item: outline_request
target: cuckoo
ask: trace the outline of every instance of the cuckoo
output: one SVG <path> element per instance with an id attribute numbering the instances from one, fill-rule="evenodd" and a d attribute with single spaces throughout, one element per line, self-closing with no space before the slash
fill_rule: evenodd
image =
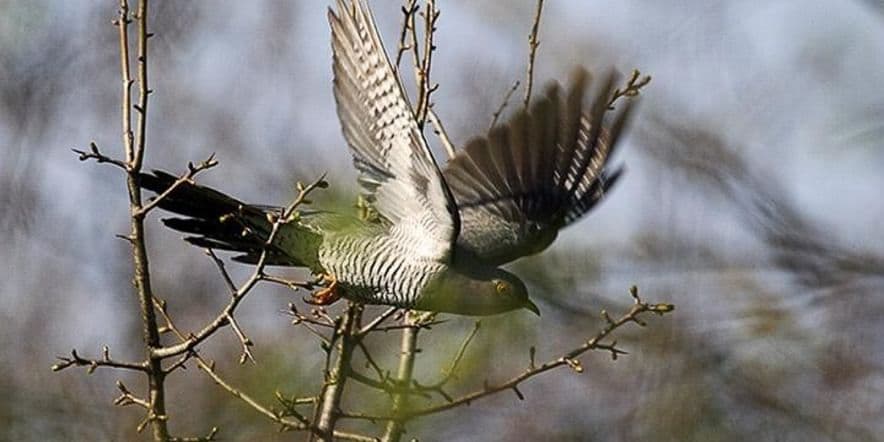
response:
<path id="1" fill-rule="evenodd" d="M 629 113 L 628 103 L 617 112 L 608 109 L 614 75 L 604 76 L 588 99 L 591 76 L 580 68 L 565 91 L 554 83 L 527 108 L 519 111 L 484 135 L 469 141 L 440 169 L 419 126 L 401 82 L 384 49 L 371 13 L 365 2 L 339 0 L 336 11 L 329 9 L 333 58 L 333 90 L 344 138 L 349 146 L 361 190 L 379 217 L 374 220 L 317 210 L 302 210 L 296 220 L 282 224 L 270 245 L 271 220 L 278 208 L 247 204 L 218 191 L 187 181 L 159 200 L 158 206 L 180 216 L 162 220 L 167 227 L 190 234 L 184 239 L 199 247 L 238 252 L 234 260 L 255 264 L 264 253 L 267 264 L 306 267 L 326 283 L 313 295 L 312 302 L 326 304 L 342 297 L 358 302 L 465 315 L 490 315 L 523 308 L 539 313 L 518 276 L 498 267 L 517 258 L 542 251 L 552 243 L 559 230 L 582 216 L 601 200 L 620 175 L 621 169 L 607 166 Z M 161 195 L 178 179 L 162 171 L 141 175 L 140 186 Z"/>

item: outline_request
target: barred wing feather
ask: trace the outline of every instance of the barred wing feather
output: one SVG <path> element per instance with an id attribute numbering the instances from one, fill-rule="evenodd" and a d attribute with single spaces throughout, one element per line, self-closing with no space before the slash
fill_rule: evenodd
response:
<path id="1" fill-rule="evenodd" d="M 379 214 L 392 223 L 393 232 L 403 241 L 416 243 L 414 252 L 430 259 L 447 260 L 459 230 L 459 215 L 452 196 L 432 155 L 397 76 L 384 50 L 371 13 L 362 1 L 351 2 L 338 0 L 338 13 L 329 10 L 329 20 L 332 30 L 334 93 L 344 136 L 354 157 L 354 165 L 360 171 L 359 183 Z"/>
<path id="2" fill-rule="evenodd" d="M 630 103 L 625 103 L 618 113 L 608 112 L 608 104 L 615 75 L 611 72 L 602 81 L 587 107 L 583 103 L 590 81 L 589 73 L 581 69 L 575 75 L 565 97 L 561 96 L 560 86 L 554 84 L 548 87 L 545 95 L 534 100 L 530 109 L 519 111 L 504 124 L 493 127 L 487 136 L 473 139 L 447 164 L 443 172 L 457 203 L 462 225 L 457 247 L 487 262 L 497 265 L 543 250 L 553 241 L 559 229 L 573 222 L 595 206 L 620 176 L 621 168 L 611 169 L 608 164 L 630 111 Z"/>

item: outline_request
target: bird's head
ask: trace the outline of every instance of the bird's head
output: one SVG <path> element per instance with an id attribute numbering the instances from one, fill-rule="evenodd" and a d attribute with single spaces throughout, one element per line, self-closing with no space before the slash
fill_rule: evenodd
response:
<path id="1" fill-rule="evenodd" d="M 529 299 L 526 285 L 515 275 L 500 269 L 472 269 L 462 270 L 450 268 L 431 281 L 424 290 L 419 302 L 415 305 L 415 309 L 475 316 L 493 315 L 521 308 L 525 308 L 539 315 L 539 308 Z"/>

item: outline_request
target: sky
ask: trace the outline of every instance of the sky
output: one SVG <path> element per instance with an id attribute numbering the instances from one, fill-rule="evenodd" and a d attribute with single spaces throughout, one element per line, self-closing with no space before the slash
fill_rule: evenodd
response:
<path id="1" fill-rule="evenodd" d="M 747 161 L 754 172 L 777 184 L 805 217 L 850 253 L 884 254 L 884 241 L 878 222 L 884 215 L 879 189 L 884 188 L 884 88 L 884 7 L 873 1 L 547 0 L 541 24 L 536 76 L 539 91 L 548 80 L 564 81 L 571 67 L 638 69 L 652 77 L 617 160 L 628 170 L 610 199 L 577 225 L 564 231 L 549 254 L 575 252 L 588 262 L 601 259 L 608 270 L 597 287 L 667 286 L 692 313 L 690 327 L 727 327 L 728 308 L 707 302 L 697 286 L 723 287 L 695 270 L 704 257 L 697 247 L 687 250 L 688 268 L 661 262 L 643 268 L 634 258 L 642 253 L 635 245 L 637 237 L 686 238 L 744 264 L 766 284 L 786 292 L 793 283 L 784 275 L 763 273 L 771 265 L 759 239 L 729 195 L 696 185 L 655 157 L 671 139 L 662 128 L 673 125 L 707 128 Z M 113 6 L 89 1 L 43 2 L 1 1 L 0 10 L 0 235 L 4 246 L 0 254 L 0 319 L 5 330 L 0 360 L 10 361 L 33 344 L 17 337 L 30 335 L 44 344 L 32 363 L 44 366 L 69 348 L 126 347 L 136 329 L 134 303 L 120 293 L 129 276 L 125 244 L 112 236 L 127 229 L 123 177 L 112 168 L 79 163 L 71 150 L 96 142 L 105 152 L 117 154 L 120 146 L 118 65 Z M 332 94 L 326 2 L 156 2 L 150 65 L 151 96 L 146 167 L 176 171 L 215 152 L 222 165 L 200 180 L 249 201 L 281 204 L 293 195 L 292 184 L 329 171 L 334 192 L 355 194 L 355 174 L 337 122 Z M 441 0 L 432 79 L 441 86 L 433 96 L 435 108 L 457 146 L 484 131 L 512 82 L 524 78 L 534 1 L 478 2 Z M 171 290 L 178 276 L 212 271 L 152 217 L 148 233 L 157 239 L 156 254 L 173 247 L 172 259 L 157 259 L 158 287 Z M 388 50 L 394 49 L 400 19 L 398 1 L 371 1 Z M 34 383 L 54 379 L 18 370 L 15 380 Z M 873 358 L 884 363 L 884 350 L 874 347 Z M 816 312 L 799 319 L 810 324 L 819 319 Z M 278 298 L 257 303 L 278 305 Z"/>

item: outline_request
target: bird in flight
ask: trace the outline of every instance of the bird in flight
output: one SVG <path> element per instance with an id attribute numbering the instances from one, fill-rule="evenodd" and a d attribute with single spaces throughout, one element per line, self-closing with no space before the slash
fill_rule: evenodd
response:
<path id="1" fill-rule="evenodd" d="M 233 259 L 256 264 L 263 253 L 267 264 L 307 267 L 324 281 L 324 287 L 313 294 L 312 303 L 328 304 L 342 297 L 358 302 L 465 315 L 489 315 L 524 308 L 540 314 L 519 277 L 498 266 L 549 247 L 560 229 L 576 220 L 597 204 L 620 176 L 621 168 L 611 170 L 607 165 L 630 110 L 628 102 L 619 112 L 608 112 L 614 74 L 604 77 L 587 105 L 585 96 L 592 80 L 581 68 L 565 92 L 555 84 L 508 120 L 467 143 L 441 169 L 434 158 L 398 77 L 385 51 L 370 10 L 363 1 L 338 0 L 336 11 L 328 10 L 333 52 L 334 94 L 344 137 L 349 146 L 362 192 L 379 216 L 376 221 L 323 211 L 301 211 L 297 219 L 281 224 L 271 244 L 266 244 L 273 226 L 269 214 L 279 213 L 279 208 L 247 204 L 217 191 L 188 181 L 178 186 L 161 199 L 157 206 L 181 216 L 162 220 L 168 227 L 191 235 L 184 239 L 200 247 L 241 253 Z M 178 179 L 162 170 L 140 176 L 140 186 L 161 195 Z"/>

